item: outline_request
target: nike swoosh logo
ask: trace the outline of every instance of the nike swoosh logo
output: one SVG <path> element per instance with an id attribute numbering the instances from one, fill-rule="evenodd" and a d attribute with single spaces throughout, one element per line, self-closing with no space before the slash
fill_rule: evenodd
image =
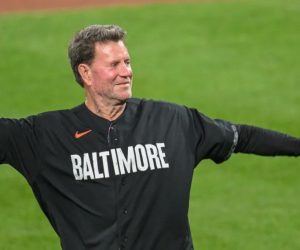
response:
<path id="1" fill-rule="evenodd" d="M 88 130 L 83 132 L 76 131 L 76 132 L 74 136 L 77 140 L 78 139 L 90 133 L 91 131 L 92 133 L 92 130 Z"/>

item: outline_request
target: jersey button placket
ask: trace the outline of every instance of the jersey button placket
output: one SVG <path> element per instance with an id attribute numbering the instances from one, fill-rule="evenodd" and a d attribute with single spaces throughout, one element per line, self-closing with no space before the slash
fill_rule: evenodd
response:
<path id="1" fill-rule="evenodd" d="M 115 124 L 113 123 L 111 123 L 109 127 L 108 134 L 108 139 L 109 147 L 111 148 L 115 148 L 119 147 L 119 143 L 118 132 Z M 121 240 L 119 248 L 120 250 L 126 248 L 126 244 L 128 241 L 128 237 L 125 235 L 121 233 Z M 127 217 L 128 215 L 128 208 L 125 207 L 125 208 L 120 207 L 121 211 L 120 212 L 122 213 L 121 217 Z M 121 177 L 121 183 L 120 181 L 121 187 L 120 192 L 121 192 L 122 187 L 124 187 L 126 183 L 125 182 L 125 178 L 123 177 Z M 118 196 L 122 194 L 120 193 L 119 192 Z M 123 221 L 123 219 L 120 220 Z"/>
<path id="2" fill-rule="evenodd" d="M 121 186 L 125 187 L 124 186 L 126 185 L 125 178 L 122 178 L 121 182 Z"/>
<path id="3" fill-rule="evenodd" d="M 110 148 L 115 148 L 119 145 L 118 144 L 119 139 L 118 141 L 117 131 L 113 123 L 111 123 L 109 127 L 108 136 L 108 143 Z"/>
<path id="4" fill-rule="evenodd" d="M 118 133 L 116 125 L 113 123 L 111 123 L 109 127 L 108 135 L 108 139 L 109 147 L 112 148 L 117 148 L 120 146 L 119 143 Z M 119 211 L 121 225 L 123 224 L 125 218 L 127 218 L 129 214 L 129 211 L 127 207 L 121 207 L 125 205 L 124 204 L 120 204 Z M 125 232 L 122 232 L 120 236 L 121 241 L 120 244 L 119 249 L 125 249 L 128 241 L 128 237 Z M 119 191 L 118 196 L 122 195 L 122 189 L 126 184 L 125 180 L 125 176 L 121 176 L 120 183 L 120 187 Z M 121 219 L 122 218 L 123 216 L 123 219 Z"/>
<path id="5" fill-rule="evenodd" d="M 107 139 L 108 144 L 110 149 L 113 149 L 118 148 L 119 144 L 118 135 L 116 127 L 114 123 L 110 123 L 108 130 Z M 122 218 L 121 220 L 122 214 L 121 214 L 123 211 L 123 215 L 125 210 L 120 210 L 123 208 L 120 208 L 119 199 L 120 194 L 118 190 L 117 193 L 117 204 L 119 205 L 115 205 L 118 207 L 119 213 L 117 220 L 118 220 L 118 223 L 119 227 L 122 223 L 121 224 Z M 120 241 L 119 250 L 121 250 L 125 249 L 125 245 L 123 244 L 123 240 Z M 120 234 L 120 229 L 118 229 L 119 232 L 117 237 L 122 239 L 122 237 Z"/>
<path id="6" fill-rule="evenodd" d="M 126 236 L 124 236 L 123 241 L 125 244 L 128 242 L 128 237 Z"/>
<path id="7" fill-rule="evenodd" d="M 109 147 L 112 148 L 118 148 L 120 146 L 119 143 L 118 132 L 116 127 L 114 123 L 111 123 L 109 127 L 108 135 L 108 139 Z M 123 176 L 121 176 L 121 188 L 125 186 L 126 182 L 125 181 L 125 177 Z"/>
<path id="8" fill-rule="evenodd" d="M 128 237 L 126 236 L 124 236 L 121 244 L 119 248 L 119 250 L 121 249 L 125 249 L 126 248 L 126 244 L 128 241 Z"/>

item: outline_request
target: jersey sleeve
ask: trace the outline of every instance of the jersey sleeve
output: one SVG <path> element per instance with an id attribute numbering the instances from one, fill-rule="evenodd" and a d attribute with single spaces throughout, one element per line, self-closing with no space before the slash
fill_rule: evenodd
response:
<path id="1" fill-rule="evenodd" d="M 300 156 L 300 138 L 294 137 L 284 133 L 263 128 L 247 125 L 237 125 L 237 129 L 239 133 L 239 140 L 236 148 L 234 153 L 244 153 L 260 155 L 265 156 Z"/>
<path id="2" fill-rule="evenodd" d="M 196 162 L 199 163 L 203 159 L 211 159 L 216 163 L 220 163 L 228 159 L 234 151 L 238 141 L 238 133 L 235 125 L 223 120 L 217 119 L 212 119 L 208 117 L 194 109 L 189 109 L 189 115 L 191 123 L 190 128 L 192 133 L 189 133 L 191 137 L 189 139 L 193 141 L 196 158 Z"/>
<path id="3" fill-rule="evenodd" d="M 12 166 L 29 180 L 33 178 L 36 173 L 34 172 L 35 160 L 37 158 L 38 152 L 37 153 L 38 147 L 35 138 L 34 122 L 35 118 L 34 117 L 30 117 L 25 119 L 12 119 L 0 118 L 0 164 L 6 163 Z"/>

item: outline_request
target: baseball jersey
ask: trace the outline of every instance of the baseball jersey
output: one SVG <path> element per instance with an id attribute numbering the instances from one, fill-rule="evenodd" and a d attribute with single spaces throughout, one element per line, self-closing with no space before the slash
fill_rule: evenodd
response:
<path id="1" fill-rule="evenodd" d="M 8 163 L 16 169 L 27 179 L 40 206 L 60 238 L 62 249 L 69 250 L 116 250 L 120 249 L 141 250 L 191 250 L 193 247 L 188 218 L 190 188 L 194 169 L 202 159 L 211 159 L 218 163 L 227 159 L 233 151 L 237 141 L 237 134 L 235 126 L 226 121 L 210 119 L 196 110 L 171 103 L 140 99 L 129 99 L 122 115 L 116 121 L 109 121 L 94 114 L 83 104 L 68 110 L 52 111 L 22 119 L 0 119 L 0 163 Z"/>

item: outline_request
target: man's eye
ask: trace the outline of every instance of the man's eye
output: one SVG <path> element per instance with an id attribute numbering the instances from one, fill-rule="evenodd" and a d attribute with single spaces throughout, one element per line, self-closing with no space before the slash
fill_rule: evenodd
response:
<path id="1" fill-rule="evenodd" d="M 113 63 L 111 63 L 112 68 L 113 67 L 116 67 L 117 65 L 117 63 L 115 62 Z"/>

